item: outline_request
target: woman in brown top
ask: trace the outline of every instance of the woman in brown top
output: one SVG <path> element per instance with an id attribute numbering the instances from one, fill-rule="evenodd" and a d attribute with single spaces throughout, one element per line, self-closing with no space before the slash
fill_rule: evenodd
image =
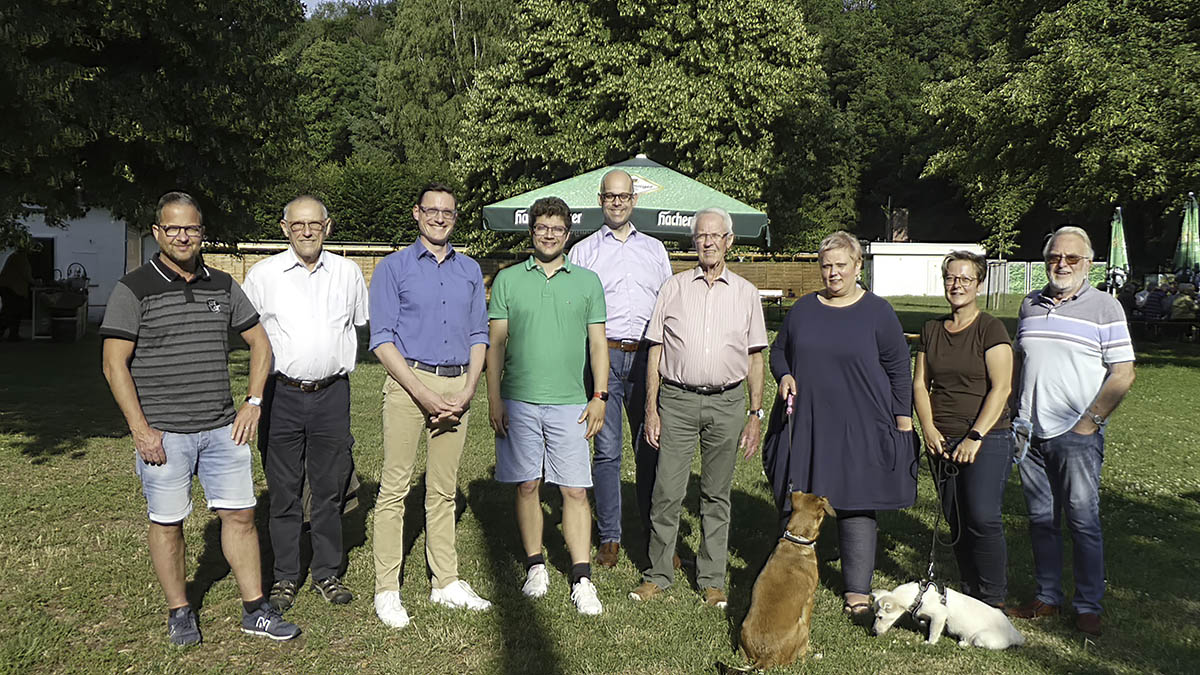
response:
<path id="1" fill-rule="evenodd" d="M 942 271 L 951 314 L 925 323 L 916 357 L 914 376 L 914 404 L 928 451 L 939 462 L 955 462 L 959 473 L 941 486 L 944 510 L 956 542 L 954 546 L 964 593 L 1001 608 L 1007 592 L 1006 549 L 1001 514 L 1004 487 L 1011 468 L 1013 445 L 1008 409 L 1013 359 L 1010 339 L 1002 322 L 978 309 L 977 295 L 987 273 L 986 258 L 964 251 L 954 251 L 943 260 Z"/>

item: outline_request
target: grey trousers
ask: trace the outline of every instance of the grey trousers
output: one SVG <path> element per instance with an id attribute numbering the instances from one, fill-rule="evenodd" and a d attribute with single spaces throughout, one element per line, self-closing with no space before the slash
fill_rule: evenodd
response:
<path id="1" fill-rule="evenodd" d="M 736 460 L 737 444 L 745 422 L 745 396 L 743 387 L 712 395 L 695 394 L 663 382 L 658 399 L 661 428 L 656 478 L 651 501 L 651 532 L 649 544 L 650 568 L 644 573 L 644 579 L 666 589 L 671 583 L 674 575 L 673 560 L 683 500 L 686 494 L 692 461 L 698 440 L 701 454 L 700 505 L 702 539 L 697 556 L 697 582 L 699 587 L 724 590 L 730 517 L 730 490 Z"/>

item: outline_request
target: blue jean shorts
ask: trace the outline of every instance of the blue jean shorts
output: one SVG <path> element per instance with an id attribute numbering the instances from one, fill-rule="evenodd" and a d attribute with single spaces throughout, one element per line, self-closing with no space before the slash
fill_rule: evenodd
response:
<path id="1" fill-rule="evenodd" d="M 495 476 L 499 482 L 518 483 L 541 479 L 560 486 L 588 488 L 592 487 L 590 445 L 585 436 L 587 424 L 577 422 L 585 409 L 586 405 L 540 405 L 511 400 L 503 400 L 509 420 L 507 436 L 496 438 L 497 458 Z"/>
<path id="2" fill-rule="evenodd" d="M 135 470 L 140 479 L 147 502 L 149 519 L 154 523 L 171 524 L 182 521 L 192 510 L 191 489 L 193 476 L 199 476 L 209 509 L 241 510 L 254 507 L 256 503 L 251 472 L 251 452 L 248 444 L 236 445 L 232 439 L 232 424 L 212 430 L 193 433 L 163 432 L 162 443 L 167 460 L 163 465 L 149 465 L 135 452 Z"/>

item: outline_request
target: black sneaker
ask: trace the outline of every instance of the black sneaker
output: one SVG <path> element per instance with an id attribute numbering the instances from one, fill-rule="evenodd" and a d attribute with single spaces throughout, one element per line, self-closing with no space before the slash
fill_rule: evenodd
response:
<path id="1" fill-rule="evenodd" d="M 313 581 L 313 589 L 320 593 L 327 601 L 333 604 L 347 604 L 353 599 L 353 595 L 343 584 L 337 576 L 331 576 L 324 579 Z"/>
<path id="2" fill-rule="evenodd" d="M 168 634 L 171 644 L 185 646 L 198 644 L 203 640 L 198 627 L 196 612 L 189 606 L 186 606 L 170 610 L 167 622 Z"/>
<path id="3" fill-rule="evenodd" d="M 279 612 L 268 602 L 264 601 L 254 612 L 243 611 L 241 630 L 247 634 L 266 637 L 279 641 L 283 641 L 293 639 L 301 634 L 301 629 L 295 625 L 285 620 Z"/>
<path id="4" fill-rule="evenodd" d="M 282 579 L 274 582 L 269 595 L 269 602 L 275 609 L 281 613 L 285 612 L 293 606 L 297 590 L 297 583 L 292 580 Z"/>

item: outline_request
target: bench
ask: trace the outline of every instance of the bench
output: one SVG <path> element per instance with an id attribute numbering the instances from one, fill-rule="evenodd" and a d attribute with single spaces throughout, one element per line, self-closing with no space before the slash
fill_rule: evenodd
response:
<path id="1" fill-rule="evenodd" d="M 759 289 L 760 300 L 767 306 L 767 314 L 774 313 L 774 319 L 769 316 L 764 317 L 768 320 L 781 321 L 783 317 L 783 305 L 784 291 L 780 289 Z"/>

